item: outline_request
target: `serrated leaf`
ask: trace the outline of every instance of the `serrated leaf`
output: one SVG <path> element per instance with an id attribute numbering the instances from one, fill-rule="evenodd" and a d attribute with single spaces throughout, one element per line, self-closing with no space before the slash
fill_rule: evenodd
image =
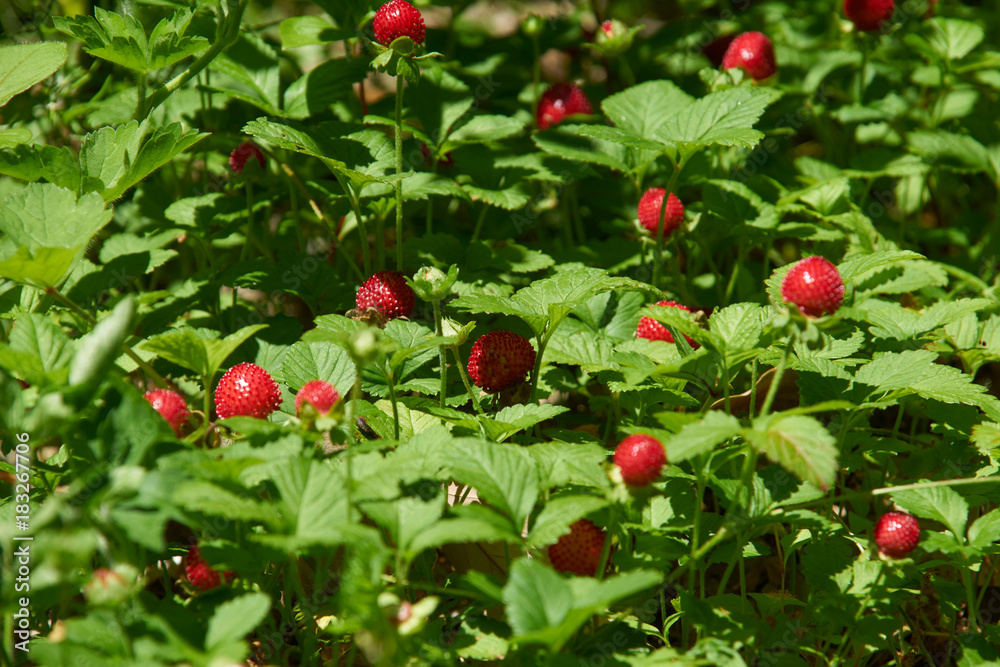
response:
<path id="1" fill-rule="evenodd" d="M 281 373 L 283 381 L 292 389 L 298 390 L 306 383 L 316 379 L 325 380 L 334 386 L 341 397 L 349 396 L 356 379 L 356 370 L 347 352 L 342 348 L 326 343 L 299 341 L 292 345 L 283 359 Z"/>
<path id="2" fill-rule="evenodd" d="M 926 259 L 920 254 L 910 251 L 897 251 L 882 251 L 851 257 L 840 264 L 837 268 L 845 285 L 865 274 L 878 268 L 905 260 L 916 259 Z"/>
<path id="3" fill-rule="evenodd" d="M 600 464 L 607 459 L 608 453 L 603 447 L 593 443 L 573 444 L 559 441 L 535 444 L 528 448 L 528 452 L 536 459 L 540 488 L 546 490 L 571 484 L 577 484 L 591 486 L 606 486 L 608 480 Z"/>
<path id="4" fill-rule="evenodd" d="M 929 488 L 907 489 L 891 493 L 892 500 L 903 509 L 919 517 L 942 522 L 960 541 L 964 539 L 969 507 L 967 501 L 952 488 L 945 486 L 938 486 Z"/>
<path id="5" fill-rule="evenodd" d="M 279 33 L 282 46 L 282 50 L 339 41 L 354 36 L 353 32 L 338 28 L 324 18 L 317 16 L 293 16 L 282 21 L 279 27 Z"/>
<path id="6" fill-rule="evenodd" d="M 136 302 L 134 297 L 129 295 L 117 304 L 109 315 L 97 323 L 91 331 L 78 341 L 74 355 L 70 364 L 68 381 L 71 386 L 92 382 L 96 383 L 105 380 L 109 370 L 120 353 L 120 349 L 126 339 L 131 332 L 132 323 L 136 313 Z"/>
<path id="7" fill-rule="evenodd" d="M 935 49 L 943 60 L 956 61 L 965 57 L 982 42 L 985 36 L 984 28 L 976 22 L 937 16 L 930 19 L 925 23 L 932 29 L 928 41 Z"/>
<path id="8" fill-rule="evenodd" d="M 501 140 L 519 133 L 524 129 L 524 123 L 518 119 L 497 115 L 478 115 L 456 129 L 450 134 L 440 150 L 447 152 L 451 147 L 469 143 L 484 143 Z"/>
<path id="9" fill-rule="evenodd" d="M 564 495 L 549 500 L 534 521 L 528 539 L 529 544 L 536 548 L 543 548 L 555 543 L 562 536 L 569 532 L 572 523 L 610 504 L 607 499 L 595 496 L 573 495 Z"/>
<path id="10" fill-rule="evenodd" d="M 532 135 L 532 140 L 542 151 L 571 161 L 582 162 L 604 166 L 620 173 L 628 173 L 630 169 L 627 163 L 627 150 L 624 146 L 596 138 L 580 136 L 578 132 L 581 126 L 567 125 L 560 125 L 555 128 L 541 132 Z"/>
<path id="11" fill-rule="evenodd" d="M 628 88 L 624 91 L 606 98 L 602 103 L 602 109 L 607 117 L 618 127 L 644 140 L 662 140 L 660 129 L 680 112 L 691 106 L 695 100 L 672 82 L 664 80 L 646 82 Z M 666 148 L 661 144 L 651 143 L 654 150 L 662 151 Z M 633 146 L 639 148 L 644 146 Z"/>
<path id="12" fill-rule="evenodd" d="M 455 441 L 449 457 L 448 465 L 457 480 L 476 489 L 480 498 L 491 504 L 510 518 L 514 529 L 520 532 L 526 518 L 533 508 L 538 495 L 538 478 L 534 461 L 528 454 L 518 447 L 469 439 Z"/>
<path id="13" fill-rule="evenodd" d="M 1000 540 L 1000 508 L 991 511 L 981 516 L 972 523 L 968 530 L 968 541 L 969 545 L 978 549 L 983 549 L 992 545 Z"/>
<path id="14" fill-rule="evenodd" d="M 712 93 L 677 112 L 657 131 L 657 139 L 677 144 L 687 144 L 689 150 L 695 147 L 715 145 L 736 146 L 752 148 L 764 137 L 762 132 L 752 129 L 770 102 L 771 95 L 762 90 L 746 88 L 735 88 Z"/>
<path id="15" fill-rule="evenodd" d="M 674 463 L 686 460 L 710 451 L 716 446 L 739 434 L 742 430 L 738 419 L 719 411 L 711 411 L 706 414 L 702 420 L 685 425 L 678 433 L 664 440 L 668 461 Z"/>
<path id="16" fill-rule="evenodd" d="M 241 639 L 255 629 L 266 617 L 271 606 L 271 598 L 263 592 L 252 592 L 222 603 L 216 607 L 212 616 L 208 623 L 205 640 L 205 646 L 207 650 L 211 650 L 227 642 Z"/>
<path id="17" fill-rule="evenodd" d="M 778 413 L 754 422 L 753 428 L 746 432 L 749 442 L 754 448 L 804 481 L 811 482 L 824 491 L 834 483 L 838 469 L 836 440 L 818 420 L 804 415 L 785 415 Z"/>
<path id="18" fill-rule="evenodd" d="M 973 137 L 941 131 L 913 131 L 908 134 L 906 140 L 909 149 L 930 164 L 947 168 L 961 173 L 985 171 L 989 170 L 989 156 L 985 147 Z"/>

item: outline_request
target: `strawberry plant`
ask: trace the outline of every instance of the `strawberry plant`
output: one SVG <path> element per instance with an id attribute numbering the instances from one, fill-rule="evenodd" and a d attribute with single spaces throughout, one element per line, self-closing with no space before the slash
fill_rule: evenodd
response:
<path id="1" fill-rule="evenodd" d="M 1000 3 L 872 0 L 540 3 L 378 0 L 172 0 L 11 2 L 0 8 L 0 539 L 4 665 L 138 665 L 983 665 L 1000 664 L 1000 107 Z"/>

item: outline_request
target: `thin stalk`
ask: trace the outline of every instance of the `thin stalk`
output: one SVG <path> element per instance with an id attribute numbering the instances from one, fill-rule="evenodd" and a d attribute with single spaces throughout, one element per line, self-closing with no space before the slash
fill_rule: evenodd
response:
<path id="1" fill-rule="evenodd" d="M 137 85 L 137 100 L 136 107 L 133 118 L 141 122 L 145 117 L 143 114 L 144 104 L 146 93 L 147 75 L 146 71 L 139 74 Z"/>
<path id="2" fill-rule="evenodd" d="M 992 563 L 976 601 L 976 605 L 975 607 L 977 611 L 982 605 L 982 603 L 989 588 L 995 571 L 1000 560 L 998 557 L 993 557 Z"/>
<path id="3" fill-rule="evenodd" d="M 475 409 L 478 414 L 485 414 L 470 382 L 466 371 L 462 363 L 457 346 L 449 346 L 456 360 L 456 365 L 463 383 L 473 403 Z"/>
<path id="4" fill-rule="evenodd" d="M 488 212 L 489 207 L 484 203 L 476 222 L 471 240 L 472 244 L 478 240 L 482 230 L 485 218 Z"/>
<path id="5" fill-rule="evenodd" d="M 394 383 L 394 372 L 390 369 L 388 375 L 387 373 L 389 395 L 392 409 L 394 430 L 394 439 L 398 441 L 400 436 L 399 417 Z"/>
<path id="6" fill-rule="evenodd" d="M 962 578 L 965 589 L 968 608 L 968 620 L 970 633 L 974 634 L 978 632 L 978 607 L 976 603 L 977 598 L 975 592 L 975 588 L 973 584 L 971 573 L 967 567 L 961 567 Z"/>
<path id="7" fill-rule="evenodd" d="M 403 263 L 403 238 L 402 225 L 403 221 L 402 174 L 402 126 L 403 90 L 404 86 L 403 77 L 396 74 L 395 125 L 396 174 L 397 178 L 395 183 L 396 211 L 396 271 L 402 271 Z M 384 238 L 379 241 L 384 244 Z"/>
<path id="8" fill-rule="evenodd" d="M 598 569 L 595 576 L 598 580 L 603 579 L 609 560 L 613 537 L 617 527 L 619 517 L 618 512 L 616 507 L 612 507 L 610 520 L 603 545 Z"/>
<path id="9" fill-rule="evenodd" d="M 764 417 L 769 413 L 776 395 L 782 378 L 786 368 L 788 357 L 794 342 L 794 336 L 789 336 L 788 341 L 784 348 L 780 362 L 776 369 L 775 375 L 770 386 L 763 406 L 761 410 L 760 417 Z"/>
<path id="10" fill-rule="evenodd" d="M 347 195 L 354 213 L 355 214 L 361 240 L 364 270 L 364 275 L 369 277 L 372 273 L 371 266 L 371 253 L 369 247 L 368 235 L 364 220 L 361 214 L 360 208 L 357 196 L 341 178 L 338 174 L 336 177 Z"/>
<path id="11" fill-rule="evenodd" d="M 870 492 L 873 495 L 883 495 L 903 490 L 912 490 L 930 488 L 945 486 L 953 486 L 969 484 L 983 484 L 996 483 L 1000 482 L 1000 477 L 986 477 L 981 478 L 955 479 L 916 483 L 891 487 L 887 487 L 876 489 Z"/>
<path id="12" fill-rule="evenodd" d="M 439 401 L 440 408 L 446 408 L 447 376 L 446 349 L 444 343 L 439 346 L 439 358 L 441 378 L 440 382 Z M 443 327 L 441 301 L 433 301 L 433 311 L 435 323 L 435 332 L 438 337 L 443 337 Z"/>

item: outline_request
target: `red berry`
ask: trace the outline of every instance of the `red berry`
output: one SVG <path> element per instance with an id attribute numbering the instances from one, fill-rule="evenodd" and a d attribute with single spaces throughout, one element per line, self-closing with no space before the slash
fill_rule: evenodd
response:
<path id="1" fill-rule="evenodd" d="M 569 533 L 560 537 L 556 543 L 548 547 L 548 554 L 550 561 L 555 569 L 561 572 L 574 574 L 580 576 L 595 576 L 599 567 L 605 540 L 605 532 L 588 520 L 582 518 L 571 525 Z"/>
<path id="2" fill-rule="evenodd" d="M 614 462 L 619 467 L 624 483 L 631 487 L 646 487 L 658 478 L 666 461 L 665 448 L 659 440 L 648 435 L 640 434 L 635 434 L 627 437 L 620 442 L 614 454 Z"/>
<path id="3" fill-rule="evenodd" d="M 903 558 L 915 549 L 920 539 L 920 528 L 916 518 L 909 514 L 900 512 L 888 512 L 880 517 L 874 528 L 875 541 L 879 548 L 880 553 L 892 558 Z"/>
<path id="4" fill-rule="evenodd" d="M 566 117 L 576 114 L 589 114 L 593 113 L 591 105 L 584 92 L 577 85 L 569 83 L 557 83 L 548 88 L 539 101 L 537 112 L 537 125 L 540 130 L 545 130 L 554 125 L 561 123 Z"/>
<path id="5" fill-rule="evenodd" d="M 220 573 L 202 560 L 199 547 L 195 544 L 186 555 L 184 561 L 185 572 L 190 582 L 199 590 L 206 591 L 218 587 L 222 581 Z M 222 575 L 229 579 L 235 576 L 233 572 L 226 571 Z"/>
<path id="6" fill-rule="evenodd" d="M 727 49 L 722 61 L 722 69 L 741 68 L 755 80 L 765 79 L 774 74 L 777 68 L 774 53 L 773 45 L 769 38 L 760 32 L 747 32 L 741 34 L 734 39 Z"/>
<path id="7" fill-rule="evenodd" d="M 664 341 L 668 343 L 673 343 L 674 339 L 668 328 L 652 318 L 646 317 L 642 317 L 637 327 L 636 336 L 642 338 L 653 341 Z M 689 308 L 673 301 L 662 300 L 656 303 L 657 306 L 667 306 L 677 308 L 685 311 L 690 312 Z M 699 343 L 685 335 L 685 338 L 690 346 L 694 349 L 700 347 Z"/>
<path id="8" fill-rule="evenodd" d="M 842 304 L 845 289 L 839 272 L 835 266 L 825 258 L 818 256 L 812 256 L 799 261 L 788 271 L 781 285 L 781 293 L 783 300 L 797 306 L 804 315 L 811 317 L 819 317 L 836 312 Z"/>
<path id="9" fill-rule="evenodd" d="M 895 5 L 894 0 L 844 0 L 844 14 L 846 18 L 854 23 L 857 30 L 867 32 L 876 32 L 882 29 L 885 23 L 889 21 L 894 13 Z"/>
<path id="10" fill-rule="evenodd" d="M 229 369 L 220 380 L 215 391 L 215 405 L 218 416 L 223 419 L 235 416 L 248 416 L 258 418 L 265 418 L 279 408 L 282 401 L 279 388 L 268 372 L 253 363 L 243 362 Z"/>
<path id="11" fill-rule="evenodd" d="M 402 36 L 409 36 L 414 43 L 418 45 L 424 42 L 426 32 L 423 18 L 420 12 L 415 7 L 405 0 L 391 0 L 379 8 L 374 16 L 373 26 L 376 40 L 384 46 L 388 46 L 396 39 Z"/>
<path id="12" fill-rule="evenodd" d="M 492 395 L 521 382 L 534 367 L 536 352 L 528 340 L 512 332 L 502 330 L 489 333 L 479 338 L 473 346 L 468 363 L 468 371 L 475 384 Z"/>
<path id="13" fill-rule="evenodd" d="M 340 395 L 334 387 L 326 381 L 317 379 L 306 383 L 298 392 L 295 399 L 296 413 L 301 414 L 303 402 L 313 406 L 319 414 L 324 416 L 328 414 L 335 403 L 340 399 Z"/>
<path id="14" fill-rule="evenodd" d="M 146 391 L 144 397 L 151 405 L 168 423 L 173 429 L 179 438 L 181 434 L 181 428 L 187 421 L 190 413 L 184 400 L 179 394 L 173 391 L 164 389 Z"/>
<path id="15" fill-rule="evenodd" d="M 613 36 L 614 28 L 612 21 L 610 19 L 604 21 L 601 26 L 602 31 L 604 32 L 606 36 L 610 38 Z"/>
<path id="16" fill-rule="evenodd" d="M 375 308 L 382 316 L 389 320 L 401 317 L 407 317 L 412 314 L 415 302 L 415 295 L 402 273 L 391 271 L 380 271 L 369 278 L 360 288 L 356 297 L 356 304 L 359 309 Z"/>
<path id="17" fill-rule="evenodd" d="M 666 191 L 662 188 L 650 188 L 642 196 L 638 205 L 638 218 L 642 226 L 655 236 L 657 233 L 660 220 L 663 214 L 663 239 L 668 238 L 675 229 L 680 225 L 684 218 L 684 208 L 682 203 L 672 192 L 667 198 L 667 206 L 663 207 L 663 201 Z M 661 214 L 661 208 L 665 209 Z"/>
<path id="18" fill-rule="evenodd" d="M 241 174 L 247 162 L 251 156 L 255 157 L 258 161 L 262 170 L 265 166 L 265 159 L 259 148 L 251 142 L 245 142 L 234 149 L 231 154 L 229 160 L 230 167 L 236 174 Z"/>

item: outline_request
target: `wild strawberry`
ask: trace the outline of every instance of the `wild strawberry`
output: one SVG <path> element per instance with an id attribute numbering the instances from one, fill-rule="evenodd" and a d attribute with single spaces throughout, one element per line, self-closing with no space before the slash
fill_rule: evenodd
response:
<path id="1" fill-rule="evenodd" d="M 478 339 L 471 350 L 468 366 L 468 371 L 475 384 L 492 395 L 521 382 L 534 367 L 536 352 L 528 340 L 510 331 L 501 330 L 488 333 Z"/>
<path id="2" fill-rule="evenodd" d="M 622 440 L 616 449 L 613 460 L 620 470 L 623 481 L 629 487 L 646 487 L 658 478 L 666 461 L 665 446 L 658 440 L 649 435 L 639 434 L 633 434 Z"/>
<path id="3" fill-rule="evenodd" d="M 867 32 L 879 32 L 892 17 L 895 7 L 894 0 L 844 0 L 844 14 L 847 19 L 854 23 L 857 30 Z"/>
<path id="4" fill-rule="evenodd" d="M 192 585 L 199 590 L 206 591 L 218 587 L 222 582 L 223 575 L 228 580 L 234 576 L 233 572 L 226 571 L 222 575 L 208 564 L 201 558 L 199 546 L 195 545 L 189 550 L 184 559 L 185 572 Z"/>
<path id="5" fill-rule="evenodd" d="M 151 405 L 168 423 L 173 429 L 179 438 L 181 434 L 181 427 L 187 422 L 190 413 L 184 400 L 179 394 L 173 391 L 164 389 L 146 391 L 144 397 Z"/>
<path id="6" fill-rule="evenodd" d="M 130 586 L 120 574 L 114 570 L 101 568 L 93 571 L 91 580 L 84 586 L 83 591 L 85 598 L 92 606 L 114 606 L 122 604 L 128 598 Z"/>
<path id="7" fill-rule="evenodd" d="M 561 123 L 566 117 L 576 114 L 589 114 L 593 113 L 591 105 L 585 94 L 579 86 L 569 83 L 556 83 L 546 90 L 540 99 L 537 111 L 537 125 L 539 130 L 545 130 L 554 125 Z"/>
<path id="8" fill-rule="evenodd" d="M 265 167 L 265 158 L 261 151 L 257 146 L 250 142 L 245 142 L 236 147 L 232 152 L 229 159 L 230 168 L 237 174 L 241 174 L 247 162 L 251 156 L 257 159 L 262 169 Z"/>
<path id="9" fill-rule="evenodd" d="M 235 416 L 248 416 L 263 419 L 279 408 L 282 401 L 279 388 L 268 372 L 253 363 L 243 362 L 229 369 L 221 378 L 216 388 L 214 397 L 217 414 L 223 419 Z"/>
<path id="10" fill-rule="evenodd" d="M 401 317 L 407 317 L 412 314 L 415 302 L 415 294 L 401 273 L 392 271 L 380 271 L 371 276 L 360 288 L 356 297 L 356 304 L 359 309 L 375 308 L 385 319 L 389 320 Z"/>
<path id="11" fill-rule="evenodd" d="M 600 565 L 600 561 L 606 538 L 604 531 L 588 520 L 582 519 L 573 523 L 568 534 L 564 535 L 554 544 L 548 547 L 548 555 L 553 567 L 558 571 L 583 576 L 595 576 Z"/>
<path id="12" fill-rule="evenodd" d="M 604 21 L 601 25 L 601 29 L 608 38 L 613 37 L 614 33 L 614 26 L 613 21 L 609 19 Z"/>
<path id="13" fill-rule="evenodd" d="M 384 46 L 388 46 L 396 39 L 402 36 L 409 36 L 416 45 L 423 44 L 425 37 L 425 24 L 421 14 L 415 7 L 405 0 L 391 0 L 379 8 L 376 13 L 373 22 L 374 33 L 377 41 Z"/>
<path id="14" fill-rule="evenodd" d="M 638 206 L 638 218 L 642 226 L 646 229 L 655 237 L 660 223 L 661 215 L 663 215 L 663 239 L 668 238 L 675 229 L 680 225 L 684 218 L 684 208 L 682 203 L 672 192 L 667 198 L 667 206 L 663 207 L 663 201 L 666 191 L 662 188 L 653 188 L 647 190 L 640 199 Z"/>
<path id="15" fill-rule="evenodd" d="M 295 400 L 296 412 L 301 416 L 303 403 L 306 403 L 313 406 L 320 415 L 325 416 L 329 413 L 335 403 L 340 399 L 340 395 L 334 387 L 326 381 L 317 379 L 304 384 L 297 394 Z"/>
<path id="16" fill-rule="evenodd" d="M 654 341 L 660 340 L 669 343 L 673 343 L 674 339 L 668 328 L 652 318 L 646 317 L 642 317 L 637 327 L 636 337 Z M 674 301 L 670 300 L 663 300 L 656 303 L 657 306 L 667 306 L 677 308 L 685 311 L 690 312 L 689 308 Z M 685 338 L 690 346 L 694 349 L 700 347 L 699 343 L 685 335 Z"/>
<path id="17" fill-rule="evenodd" d="M 755 80 L 765 79 L 774 74 L 777 68 L 774 53 L 773 45 L 770 39 L 760 32 L 747 32 L 741 34 L 734 39 L 727 49 L 722 61 L 722 69 L 741 68 Z"/>
<path id="18" fill-rule="evenodd" d="M 819 317 L 836 312 L 842 304 L 845 289 L 839 272 L 835 266 L 825 258 L 818 256 L 812 256 L 799 261 L 788 271 L 781 285 L 781 293 L 783 300 L 797 306 L 802 313 L 809 317 Z"/>
<path id="19" fill-rule="evenodd" d="M 910 514 L 892 511 L 882 515 L 877 522 L 874 529 L 875 541 L 881 553 L 891 558 L 903 558 L 915 549 L 920 539 L 920 528 L 916 519 Z"/>

